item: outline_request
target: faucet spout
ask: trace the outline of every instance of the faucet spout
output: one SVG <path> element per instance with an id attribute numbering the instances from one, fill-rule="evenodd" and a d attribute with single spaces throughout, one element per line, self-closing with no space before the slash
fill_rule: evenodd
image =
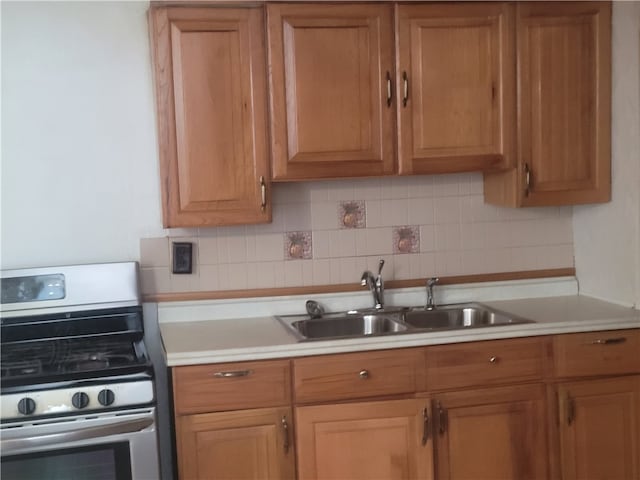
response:
<path id="1" fill-rule="evenodd" d="M 432 277 L 427 280 L 427 302 L 425 308 L 427 310 L 433 310 L 437 306 L 435 306 L 433 290 L 434 286 L 439 282 L 439 277 Z"/>
<path id="2" fill-rule="evenodd" d="M 374 307 L 379 310 L 384 308 L 384 282 L 381 274 L 384 264 L 384 260 L 381 259 L 379 263 L 378 274 L 375 278 L 371 271 L 367 270 L 361 275 L 361 286 L 367 286 L 373 295 Z"/>

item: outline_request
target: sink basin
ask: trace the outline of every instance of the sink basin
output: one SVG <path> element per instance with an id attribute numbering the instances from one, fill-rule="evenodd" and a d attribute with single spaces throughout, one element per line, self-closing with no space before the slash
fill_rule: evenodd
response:
<path id="1" fill-rule="evenodd" d="M 293 320 L 286 317 L 277 317 L 282 321 L 299 336 L 306 340 L 322 340 L 338 338 L 361 337 L 375 335 L 383 335 L 406 331 L 408 327 L 397 321 L 400 317 L 386 314 L 342 314 L 338 316 L 329 316 L 316 319 Z"/>
<path id="2" fill-rule="evenodd" d="M 416 329 L 457 329 L 479 327 L 499 326 L 515 324 L 530 323 L 533 321 L 502 313 L 480 304 L 463 304 L 461 305 L 455 305 L 439 307 L 433 310 L 414 310 L 404 313 L 403 318 L 404 323 Z"/>
<path id="3" fill-rule="evenodd" d="M 507 314 L 478 303 L 468 303 L 466 304 L 440 306 L 433 310 L 426 310 L 419 308 L 394 307 L 384 310 L 365 309 L 339 313 L 328 313 L 319 318 L 311 318 L 307 315 L 290 315 L 275 317 L 282 323 L 301 341 L 326 340 L 345 338 L 357 338 L 404 333 L 408 334 L 429 331 L 462 329 L 480 327 L 501 326 L 534 322 Z"/>

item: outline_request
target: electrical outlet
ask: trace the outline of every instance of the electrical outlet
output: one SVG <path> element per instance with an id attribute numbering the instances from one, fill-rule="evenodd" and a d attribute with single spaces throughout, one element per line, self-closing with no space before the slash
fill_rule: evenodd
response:
<path id="1" fill-rule="evenodd" d="M 192 242 L 172 242 L 172 274 L 192 274 Z"/>

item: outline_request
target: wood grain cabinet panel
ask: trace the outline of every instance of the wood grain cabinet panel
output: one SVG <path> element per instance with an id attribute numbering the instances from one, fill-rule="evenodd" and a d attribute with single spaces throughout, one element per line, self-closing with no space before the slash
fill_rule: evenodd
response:
<path id="1" fill-rule="evenodd" d="M 499 340 L 435 346 L 427 348 L 426 380 L 428 390 L 436 390 L 469 387 L 468 386 L 542 380 L 545 373 L 546 345 L 546 339 L 535 337 L 531 338 Z"/>
<path id="2" fill-rule="evenodd" d="M 376 480 L 433 479 L 433 444 L 428 420 L 430 415 L 427 399 L 408 399 L 400 400 L 302 407 L 296 408 L 296 425 L 298 436 L 298 480 Z"/>
<path id="3" fill-rule="evenodd" d="M 293 480 L 295 476 L 295 466 L 291 408 L 274 408 L 270 409 L 244 410 L 235 412 L 213 413 L 182 416 L 177 418 L 177 432 L 179 467 L 180 479 L 185 480 L 247 480 L 251 479 L 272 480 Z"/>
<path id="4" fill-rule="evenodd" d="M 150 12 L 160 147 L 160 169 L 163 205 L 163 223 L 165 227 L 258 223 L 268 222 L 271 218 L 270 204 L 267 200 L 270 175 L 269 168 L 267 125 L 267 100 L 263 10 L 257 8 L 227 9 L 197 8 L 152 8 Z"/>
<path id="5" fill-rule="evenodd" d="M 518 118 L 518 167 L 510 173 L 485 175 L 485 198 L 488 202 L 512 206 L 533 206 L 609 202 L 611 193 L 611 2 L 519 2 L 517 6 Z"/>
<path id="6" fill-rule="evenodd" d="M 555 373 L 556 377 L 590 376 L 640 373 L 640 330 L 615 330 L 608 331 L 581 333 L 556 336 L 553 342 Z"/>
<path id="7" fill-rule="evenodd" d="M 441 3 L 397 5 L 398 71 L 397 69 L 399 136 L 399 173 L 404 174 L 418 174 L 506 168 L 511 165 L 515 151 L 515 107 L 514 6 L 508 3 Z"/>
<path id="8" fill-rule="evenodd" d="M 267 4 L 269 48 L 271 118 L 272 168 L 274 180 L 306 179 L 390 174 L 394 172 L 393 110 L 387 84 L 393 74 L 393 38 L 392 7 L 388 4 L 335 5 L 337 4 Z"/>
<path id="9" fill-rule="evenodd" d="M 435 421 L 437 479 L 442 480 L 471 480 L 486 479 L 497 480 L 528 479 L 533 480 L 549 478 L 546 423 L 545 391 L 543 385 L 527 385 L 515 387 L 495 387 L 491 389 L 454 392 L 435 395 L 432 409 Z"/>
<path id="10" fill-rule="evenodd" d="M 560 418 L 560 444 L 562 476 L 563 480 L 602 479 L 615 480 L 640 479 L 640 376 L 631 376 L 560 384 L 558 388 L 558 395 Z"/>
<path id="11" fill-rule="evenodd" d="M 294 391 L 296 403 L 316 402 L 332 400 L 351 399 L 417 392 L 424 388 L 423 372 L 424 354 L 423 349 L 406 349 L 334 355 L 294 359 L 293 364 Z"/>
<path id="12" fill-rule="evenodd" d="M 205 412 L 288 405 L 291 400 L 289 360 L 264 361 L 175 367 L 173 371 L 173 384 L 176 414 Z"/>

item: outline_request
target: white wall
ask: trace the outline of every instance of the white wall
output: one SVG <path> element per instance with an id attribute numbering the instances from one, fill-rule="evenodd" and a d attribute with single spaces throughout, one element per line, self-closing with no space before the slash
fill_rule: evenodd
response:
<path id="1" fill-rule="evenodd" d="M 6 268 L 59 264 L 135 260 L 139 259 L 139 237 L 163 233 L 161 225 L 156 133 L 146 12 L 149 2 L 2 2 L 2 118 L 1 267 Z"/>
<path id="2" fill-rule="evenodd" d="M 612 129 L 612 199 L 610 203 L 594 206 L 583 206 L 574 208 L 574 238 L 575 260 L 580 292 L 628 305 L 634 304 L 640 308 L 640 2 L 614 2 L 613 7 L 613 32 L 612 37 L 613 49 L 612 66 L 613 70 Z"/>
<path id="3" fill-rule="evenodd" d="M 2 127 L 0 264 L 1 268 L 139 259 L 139 238 L 165 235 L 161 224 L 156 135 L 146 13 L 149 2 L 4 2 L 0 3 L 2 21 Z M 574 233 L 576 264 L 582 292 L 624 303 L 640 305 L 640 110 L 639 47 L 640 3 L 614 3 L 613 74 L 613 202 L 605 205 L 574 208 Z"/>

